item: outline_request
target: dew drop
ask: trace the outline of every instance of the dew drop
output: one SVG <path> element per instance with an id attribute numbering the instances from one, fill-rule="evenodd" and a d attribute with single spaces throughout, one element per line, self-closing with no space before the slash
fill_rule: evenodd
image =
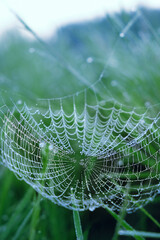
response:
<path id="1" fill-rule="evenodd" d="M 36 110 L 35 113 L 40 114 L 40 111 L 38 110 Z"/>
<path id="2" fill-rule="evenodd" d="M 87 63 L 92 63 L 93 62 L 93 58 L 91 57 L 89 57 L 86 59 Z"/>
<path id="3" fill-rule="evenodd" d="M 115 195 L 112 195 L 108 196 L 109 199 L 112 200 L 114 199 Z"/>
<path id="4" fill-rule="evenodd" d="M 51 143 L 49 146 L 49 150 L 53 150 L 53 145 Z"/>
<path id="5" fill-rule="evenodd" d="M 45 142 L 41 142 L 39 145 L 40 148 L 43 148 L 45 146 Z"/>
<path id="6" fill-rule="evenodd" d="M 18 100 L 17 103 L 19 105 L 23 104 L 22 103 L 22 100 Z"/>
<path id="7" fill-rule="evenodd" d="M 92 206 L 89 207 L 89 210 L 93 212 L 94 211 L 96 207 L 92 205 Z"/>
<path id="8" fill-rule="evenodd" d="M 149 197 L 148 200 L 152 202 L 153 201 L 153 197 Z"/>
<path id="9" fill-rule="evenodd" d="M 140 121 L 141 124 L 144 124 L 145 122 L 144 118 L 143 120 L 142 118 Z"/>
<path id="10" fill-rule="evenodd" d="M 118 166 L 123 166 L 123 161 L 121 160 L 118 161 Z"/>
<path id="11" fill-rule="evenodd" d="M 58 149 L 54 148 L 53 153 L 54 151 L 54 154 L 58 153 Z"/>
<path id="12" fill-rule="evenodd" d="M 84 164 L 84 159 L 81 159 L 79 163 L 82 167 Z"/>
<path id="13" fill-rule="evenodd" d="M 59 114 L 59 110 L 55 110 L 54 113 L 54 115 L 58 116 L 57 115 Z"/>
<path id="14" fill-rule="evenodd" d="M 125 36 L 125 35 L 122 31 L 119 36 L 122 38 L 126 37 Z"/>
<path id="15" fill-rule="evenodd" d="M 118 185 L 116 185 L 115 187 L 119 192 L 121 189 L 122 188 Z"/>

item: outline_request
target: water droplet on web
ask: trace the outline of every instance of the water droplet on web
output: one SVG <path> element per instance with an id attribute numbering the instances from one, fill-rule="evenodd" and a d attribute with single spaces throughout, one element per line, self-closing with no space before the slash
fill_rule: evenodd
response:
<path id="1" fill-rule="evenodd" d="M 144 124 L 145 122 L 144 118 L 143 120 L 142 118 L 140 121 L 141 124 Z"/>
<path id="2" fill-rule="evenodd" d="M 122 38 L 126 37 L 125 36 L 125 35 L 122 31 L 119 36 Z"/>
<path id="3" fill-rule="evenodd" d="M 123 166 L 123 161 L 121 160 L 118 161 L 118 166 Z"/>
<path id="4" fill-rule="evenodd" d="M 90 212 L 91 211 L 94 211 L 96 207 L 92 205 L 92 206 L 89 207 Z"/>
<path id="5" fill-rule="evenodd" d="M 59 110 L 55 110 L 54 113 L 54 115 L 58 115 L 59 114 Z"/>
<path id="6" fill-rule="evenodd" d="M 119 192 L 121 189 L 120 185 L 116 185 L 115 187 Z"/>
<path id="7" fill-rule="evenodd" d="M 37 110 L 35 111 L 35 115 L 36 113 L 39 114 L 41 113 L 39 112 L 41 111 Z"/>
<path id="8" fill-rule="evenodd" d="M 115 195 L 112 195 L 108 196 L 109 199 L 112 200 L 114 199 Z"/>
<path id="9" fill-rule="evenodd" d="M 92 63 L 93 62 L 93 58 L 91 57 L 89 57 L 86 59 L 87 63 Z"/>
<path id="10" fill-rule="evenodd" d="M 53 150 L 53 145 L 51 143 L 49 146 L 49 150 Z"/>
<path id="11" fill-rule="evenodd" d="M 54 148 L 53 151 L 54 154 L 58 153 L 58 149 Z"/>
<path id="12" fill-rule="evenodd" d="M 153 197 L 149 197 L 148 200 L 152 202 L 153 201 Z"/>
<path id="13" fill-rule="evenodd" d="M 39 145 L 40 149 L 41 148 L 45 147 L 45 142 L 41 142 Z"/>
<path id="14" fill-rule="evenodd" d="M 81 159 L 79 163 L 82 167 L 84 164 L 84 159 Z"/>
<path id="15" fill-rule="evenodd" d="M 22 103 L 22 100 L 18 100 L 17 103 L 19 105 L 23 104 Z"/>

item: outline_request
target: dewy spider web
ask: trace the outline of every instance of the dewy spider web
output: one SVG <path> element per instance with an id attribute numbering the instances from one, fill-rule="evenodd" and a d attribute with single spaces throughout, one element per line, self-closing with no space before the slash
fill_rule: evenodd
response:
<path id="1" fill-rule="evenodd" d="M 0 108 L 0 118 L 2 123 L 1 134 L 1 156 L 2 164 L 7 167 L 16 174 L 18 178 L 22 179 L 32 186 L 38 192 L 55 203 L 70 209 L 75 209 L 80 211 L 88 209 L 93 210 L 98 207 L 107 205 L 113 209 L 119 210 L 127 199 L 127 211 L 130 212 L 145 204 L 159 192 L 160 168 L 160 141 L 160 116 L 158 112 L 153 115 L 152 107 L 142 108 L 131 108 L 119 103 L 111 98 L 99 100 L 98 88 L 96 84 L 103 86 L 103 73 L 99 80 L 89 88 L 77 93 L 64 98 L 43 100 L 39 100 L 37 105 L 28 106 L 27 104 L 20 101 L 14 103 L 12 108 L 5 104 Z M 121 38 L 125 35 L 137 18 L 131 20 L 121 33 Z"/>

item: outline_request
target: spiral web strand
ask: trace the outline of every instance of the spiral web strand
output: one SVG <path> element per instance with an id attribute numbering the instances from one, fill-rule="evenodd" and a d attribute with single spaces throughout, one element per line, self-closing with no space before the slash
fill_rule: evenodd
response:
<path id="1" fill-rule="evenodd" d="M 81 211 L 88 209 L 92 211 L 96 208 L 107 205 L 114 210 L 119 210 L 123 205 L 127 197 L 127 211 L 131 212 L 142 206 L 152 199 L 159 192 L 160 182 L 160 114 L 153 116 L 149 113 L 151 108 L 141 111 L 137 108 L 132 108 L 118 103 L 112 99 L 100 101 L 98 95 L 103 88 L 106 94 L 107 89 L 103 83 L 104 70 L 96 83 L 86 90 L 77 93 L 64 98 L 43 100 L 41 107 L 37 106 L 28 107 L 26 103 L 19 102 L 15 104 L 10 109 L 5 103 L 0 109 L 0 120 L 2 124 L 0 140 L 1 146 L 1 160 L 3 164 L 16 174 L 18 178 L 24 180 L 45 197 L 57 204 L 65 207 L 69 209 L 75 209 Z M 132 19 L 120 34 L 120 37 L 124 37 L 129 29 L 135 22 L 139 16 L 139 14 Z M 66 102 L 69 98 L 71 108 L 66 109 Z M 90 104 L 94 98 L 95 104 Z M 92 97 L 88 94 L 91 90 Z"/>

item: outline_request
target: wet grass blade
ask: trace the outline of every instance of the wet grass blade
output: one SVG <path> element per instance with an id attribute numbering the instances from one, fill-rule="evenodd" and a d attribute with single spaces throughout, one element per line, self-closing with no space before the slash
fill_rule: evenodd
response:
<path id="1" fill-rule="evenodd" d="M 116 221 L 120 222 L 120 225 L 125 228 L 125 229 L 133 232 L 133 237 L 137 240 L 144 240 L 144 239 L 143 237 L 136 234 L 135 235 L 135 231 L 134 228 L 127 223 L 124 219 L 121 219 L 121 217 L 109 208 L 106 206 L 105 207 L 105 208 Z"/>
<path id="2" fill-rule="evenodd" d="M 119 235 L 126 236 L 134 236 L 135 234 L 146 238 L 153 238 L 160 239 L 160 233 L 149 232 L 137 231 L 133 230 L 135 231 L 131 231 L 127 230 L 129 231 L 124 230 L 120 230 L 119 233 Z"/>
<path id="3" fill-rule="evenodd" d="M 75 229 L 77 240 L 83 240 L 83 236 L 81 224 L 79 213 L 78 211 L 74 210 L 73 211 L 73 217 Z"/>

